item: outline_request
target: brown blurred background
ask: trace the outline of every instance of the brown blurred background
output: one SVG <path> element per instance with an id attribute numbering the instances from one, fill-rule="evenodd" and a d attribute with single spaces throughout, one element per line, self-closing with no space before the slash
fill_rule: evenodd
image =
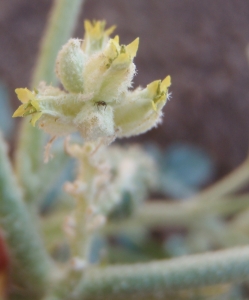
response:
<path id="1" fill-rule="evenodd" d="M 135 81 L 134 86 L 140 85 L 144 86 L 155 79 L 163 79 L 166 75 L 171 74 L 173 84 L 171 88 L 172 98 L 165 107 L 163 125 L 131 141 L 153 141 L 164 147 L 175 141 L 185 142 L 200 146 L 210 154 L 218 168 L 217 177 L 224 175 L 243 161 L 248 151 L 249 129 L 249 68 L 245 52 L 246 47 L 249 42 L 249 0 L 134 0 L 130 1 L 120 0 L 86 0 L 74 36 L 82 38 L 83 34 L 83 28 L 82 24 L 84 19 L 105 19 L 108 26 L 116 24 L 117 28 L 115 32 L 121 36 L 121 43 L 128 43 L 140 36 L 140 47 L 135 61 L 138 71 Z M 39 42 L 43 32 L 52 2 L 51 0 L 34 1 L 30 0 L 0 0 L 0 81 L 4 83 L 10 93 L 13 110 L 18 105 L 14 92 L 15 87 L 25 87 L 29 84 L 39 47 Z"/>

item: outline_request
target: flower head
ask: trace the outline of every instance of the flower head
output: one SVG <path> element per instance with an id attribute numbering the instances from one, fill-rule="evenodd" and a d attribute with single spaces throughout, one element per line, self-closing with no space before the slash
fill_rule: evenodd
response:
<path id="1" fill-rule="evenodd" d="M 13 117 L 22 117 L 30 115 L 32 115 L 31 123 L 34 127 L 35 125 L 35 124 L 41 116 L 42 114 L 39 104 L 36 98 L 35 92 L 32 92 L 26 88 L 20 88 L 15 90 L 16 93 L 18 98 L 23 104 L 14 112 Z"/>
<path id="2" fill-rule="evenodd" d="M 133 61 L 138 49 L 139 38 L 127 45 L 120 44 L 119 36 L 115 36 L 112 40 L 109 36 L 114 30 L 115 26 L 105 29 L 105 21 L 85 21 L 85 32 L 84 41 L 77 39 L 70 39 L 62 48 L 58 55 L 56 63 L 56 72 L 65 90 L 47 86 L 43 83 L 38 88 L 36 92 L 32 92 L 27 89 L 16 89 L 19 100 L 23 103 L 14 113 L 13 117 L 19 116 L 24 117 L 30 115 L 32 116 L 31 122 L 34 126 L 38 122 L 39 127 L 54 136 L 69 134 L 74 131 L 79 131 L 86 140 L 95 140 L 102 137 L 107 141 L 116 137 L 121 137 L 139 134 L 148 130 L 159 123 L 162 115 L 162 109 L 166 102 L 171 81 L 168 75 L 163 81 L 157 80 L 151 83 L 144 89 L 139 88 L 131 91 L 132 81 L 136 71 Z"/>

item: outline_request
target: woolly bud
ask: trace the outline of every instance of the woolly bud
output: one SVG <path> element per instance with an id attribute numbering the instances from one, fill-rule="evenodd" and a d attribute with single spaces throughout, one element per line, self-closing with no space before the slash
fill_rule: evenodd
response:
<path id="1" fill-rule="evenodd" d="M 118 136 L 121 137 L 129 137 L 129 136 L 141 134 L 154 127 L 161 121 L 162 113 L 162 109 L 165 104 L 167 100 L 168 94 L 168 88 L 170 85 L 170 76 L 167 76 L 163 81 L 159 80 L 155 81 L 150 84 L 143 90 L 138 89 L 133 92 L 128 92 L 124 95 L 124 99 L 115 107 L 114 122 L 119 128 Z"/>
<path id="2" fill-rule="evenodd" d="M 104 102 L 97 102 L 94 104 L 90 103 L 90 104 L 85 106 L 85 109 L 80 112 L 77 116 L 74 121 L 77 126 L 79 131 L 84 138 L 89 141 L 95 140 L 101 137 L 113 136 L 115 131 L 114 132 L 113 112 L 113 108 L 108 105 Z"/>
<path id="3" fill-rule="evenodd" d="M 63 47 L 59 53 L 57 58 L 56 67 L 56 72 L 58 77 L 61 81 L 65 89 L 73 93 L 83 93 L 83 78 L 82 76 L 85 59 L 85 56 L 81 48 L 81 44 L 80 40 L 76 39 L 70 39 Z"/>

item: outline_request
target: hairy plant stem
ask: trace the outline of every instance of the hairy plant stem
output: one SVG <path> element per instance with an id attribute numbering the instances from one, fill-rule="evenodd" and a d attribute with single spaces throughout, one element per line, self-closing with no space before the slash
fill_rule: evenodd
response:
<path id="1" fill-rule="evenodd" d="M 232 226 L 242 232 L 249 234 L 249 207 L 246 208 L 246 209 L 237 214 L 235 218 L 231 221 L 231 226 Z"/>
<path id="2" fill-rule="evenodd" d="M 185 257 L 142 264 L 112 266 L 104 268 L 94 268 L 88 271 L 85 277 L 76 289 L 70 299 L 79 300 L 99 300 L 106 299 L 110 300 L 135 299 L 137 300 L 144 299 L 145 296 L 151 299 L 165 299 L 168 293 L 179 291 L 185 289 L 190 289 L 222 283 L 237 282 L 243 282 L 249 278 L 249 246 L 245 247 L 228 250 L 197 255 L 193 255 Z"/>
<path id="3" fill-rule="evenodd" d="M 209 201 L 214 199 L 218 199 L 232 193 L 236 191 L 242 187 L 249 182 L 249 155 L 244 162 L 237 168 L 232 172 L 216 183 L 199 194 L 198 194 L 191 199 L 195 199 L 199 201 Z"/>
<path id="4" fill-rule="evenodd" d="M 32 225 L 32 220 L 26 209 L 25 205 L 22 201 L 22 196 L 16 181 L 14 177 L 6 149 L 7 148 L 1 136 L 0 137 L 0 216 L 0 225 L 4 235 L 4 239 L 6 243 L 10 257 L 11 268 L 10 269 L 10 280 L 11 286 L 9 299 L 40 299 L 45 292 L 50 265 L 50 262 L 39 237 L 35 229 Z"/>
<path id="5" fill-rule="evenodd" d="M 87 202 L 83 197 L 80 198 L 75 201 L 77 202 L 75 210 L 75 235 L 73 238 L 71 246 L 72 254 L 73 257 L 78 257 L 83 259 L 87 261 L 88 254 L 89 234 L 86 227 L 87 225 L 87 208 L 88 210 Z"/>
<path id="6" fill-rule="evenodd" d="M 49 84 L 56 84 L 57 82 L 56 76 L 54 71 L 55 63 L 58 52 L 62 46 L 70 37 L 75 27 L 83 0 L 55 0 L 53 8 L 52 8 L 49 20 L 42 42 L 39 55 L 35 69 L 31 86 L 36 87 L 40 81 L 44 80 Z"/>
<path id="7" fill-rule="evenodd" d="M 71 259 L 65 266 L 65 268 L 62 273 L 63 275 L 59 280 L 55 280 L 52 288 L 49 295 L 44 299 L 67 299 L 67 297 L 79 282 L 85 275 L 88 268 L 89 260 L 89 252 L 91 244 L 92 236 L 87 230 L 87 209 L 88 211 L 87 201 L 81 196 L 78 200 L 76 196 L 76 206 L 74 210 L 74 218 L 75 224 L 73 225 L 73 234 L 70 235 L 70 230 L 72 230 L 70 227 L 70 216 L 68 220 L 68 223 L 65 228 L 69 235 L 69 242 L 71 255 Z M 62 220 L 60 216 L 55 225 L 61 228 Z M 55 231 L 62 231 L 57 228 Z M 65 214 L 63 214 L 63 218 L 65 219 Z M 49 228 L 53 230 L 53 226 Z M 56 232 L 55 237 L 58 233 Z M 52 225 L 51 223 L 48 224 Z"/>
<path id="8" fill-rule="evenodd" d="M 44 81 L 48 83 L 56 82 L 55 72 L 54 72 L 56 56 L 61 47 L 70 37 L 75 26 L 77 19 L 83 0 L 55 0 L 41 46 L 40 51 L 31 85 L 32 87 L 36 87 L 40 81 Z M 37 188 L 40 184 L 39 171 L 44 168 L 43 155 L 46 136 L 42 131 L 32 126 L 26 118 L 22 121 L 15 161 L 16 170 L 19 181 L 24 190 L 25 195 L 24 196 L 26 201 L 32 203 L 36 202 Z"/>
<path id="9" fill-rule="evenodd" d="M 41 294 L 44 290 L 47 272 L 48 259 L 45 253 L 43 246 L 36 235 L 34 222 L 27 213 L 26 208 L 19 200 L 15 200 L 19 195 L 14 196 L 17 190 L 10 182 L 3 191 L 7 194 L 0 200 L 5 202 L 8 197 L 9 204 L 1 205 L 0 211 L 3 210 L 3 216 L 1 224 L 6 232 L 6 240 L 9 245 L 13 266 L 14 283 L 17 289 L 17 295 L 22 293 L 24 300 L 41 298 Z M 70 36 L 75 26 L 77 19 L 83 0 L 56 0 L 52 9 L 46 32 L 42 41 L 40 55 L 35 70 L 31 86 L 36 87 L 41 80 L 46 81 L 48 83 L 55 82 L 54 70 L 56 57 L 60 49 Z M 37 198 L 41 197 L 39 193 L 39 186 L 44 184 L 40 178 L 41 172 L 46 173 L 45 167 L 49 173 L 49 166 L 44 166 L 43 159 L 43 149 L 46 138 L 45 134 L 36 128 L 32 127 L 25 118 L 22 123 L 19 138 L 15 160 L 15 167 L 19 182 L 23 189 L 25 201 L 31 204 L 31 210 L 37 212 Z M 33 295 L 30 299 L 27 294 L 31 290 Z M 10 299 L 20 299 L 15 295 Z M 4 170 L 1 163 L 1 170 L 4 174 Z M 11 196 L 8 196 L 7 189 L 7 187 Z M 14 286 L 12 288 L 13 294 L 15 291 Z"/>
<path id="10" fill-rule="evenodd" d="M 153 200 L 140 207 L 131 219 L 115 223 L 109 223 L 104 229 L 104 233 L 114 233 L 123 230 L 131 229 L 135 226 L 141 226 L 141 225 L 149 227 L 155 226 L 188 227 L 207 214 L 213 214 L 217 216 L 222 216 L 226 217 L 243 209 L 246 209 L 249 205 L 249 196 L 248 194 L 237 196 L 229 195 L 244 186 L 249 180 L 249 158 L 247 158 L 243 164 L 215 184 L 193 197 L 182 202 L 170 201 L 159 201 Z"/>
<path id="11" fill-rule="evenodd" d="M 218 217 L 226 217 L 243 210 L 249 207 L 249 194 L 227 197 L 203 202 L 196 199 L 183 202 L 170 201 L 170 202 L 155 200 L 144 203 L 144 205 L 138 208 L 135 214 L 130 219 L 114 222 L 110 222 L 104 227 L 103 232 L 106 234 L 113 234 L 122 231 L 128 231 L 137 226 L 153 227 L 157 226 L 182 227 L 189 228 L 198 223 L 198 221 L 202 221 L 203 217 L 211 214 Z"/>

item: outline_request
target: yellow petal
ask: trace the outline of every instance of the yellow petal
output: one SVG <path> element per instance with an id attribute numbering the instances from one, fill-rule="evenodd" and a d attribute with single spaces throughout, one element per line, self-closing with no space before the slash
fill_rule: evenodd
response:
<path id="1" fill-rule="evenodd" d="M 96 32 L 100 33 L 102 28 L 105 26 L 105 22 L 100 21 L 96 21 L 98 22 L 93 23 L 93 28 L 94 28 Z"/>
<path id="2" fill-rule="evenodd" d="M 122 53 L 120 54 L 119 54 L 117 58 L 114 60 L 112 64 L 113 66 L 116 65 L 120 64 L 121 65 L 129 65 L 131 61 L 131 59 L 128 53 Z"/>
<path id="3" fill-rule="evenodd" d="M 166 91 L 166 90 L 171 84 L 171 78 L 172 77 L 168 76 L 162 81 L 161 85 L 161 89 L 165 91 Z"/>
<path id="4" fill-rule="evenodd" d="M 165 101 L 166 99 L 166 95 L 164 92 L 162 95 L 155 100 L 156 99 L 154 99 L 156 103 L 158 103 L 162 101 Z"/>
<path id="5" fill-rule="evenodd" d="M 159 85 L 161 81 L 159 80 L 155 80 L 157 81 L 154 81 L 151 83 L 147 85 L 147 89 L 149 93 L 149 95 L 151 98 L 155 98 L 154 97 L 157 93 L 158 89 L 158 85 Z"/>
<path id="6" fill-rule="evenodd" d="M 27 105 L 23 104 L 19 106 L 17 110 L 16 110 L 12 116 L 13 118 L 16 117 L 22 117 L 25 112 L 26 108 L 26 106 Z"/>
<path id="7" fill-rule="evenodd" d="M 138 49 L 139 43 L 139 38 L 136 38 L 133 42 L 126 46 L 126 47 L 127 54 L 128 52 L 132 60 L 135 57 Z"/>
<path id="8" fill-rule="evenodd" d="M 94 21 L 92 22 L 88 20 L 85 20 L 84 22 L 84 26 L 86 34 L 87 35 L 88 35 L 95 39 L 99 39 L 105 35 L 108 36 L 115 30 L 116 26 L 112 26 L 106 30 L 104 30 L 105 28 L 106 22 L 104 21 Z"/>
<path id="9" fill-rule="evenodd" d="M 23 103 L 27 103 L 29 100 L 33 100 L 35 97 L 35 96 L 29 89 L 25 88 L 19 88 L 15 89 L 15 91 L 19 100 Z"/>
<path id="10" fill-rule="evenodd" d="M 40 110 L 40 108 L 39 104 L 37 100 L 32 100 L 31 103 L 34 108 L 38 111 Z"/>
<path id="11" fill-rule="evenodd" d="M 105 33 L 107 36 L 111 35 L 116 28 L 116 26 L 114 25 L 112 26 L 106 30 L 105 29 Z"/>
<path id="12" fill-rule="evenodd" d="M 92 29 L 92 25 L 90 21 L 89 20 L 85 20 L 84 22 L 84 26 L 86 33 L 90 33 L 90 32 Z"/>
<path id="13" fill-rule="evenodd" d="M 118 50 L 120 48 L 119 41 L 119 36 L 117 35 L 113 38 L 115 39 L 112 39 L 113 44 L 115 45 Z"/>
<path id="14" fill-rule="evenodd" d="M 32 126 L 35 126 L 35 124 L 40 117 L 42 116 L 42 112 L 37 112 L 39 113 L 34 113 L 32 116 L 31 122 Z"/>
<path id="15" fill-rule="evenodd" d="M 90 35 L 91 33 L 91 36 L 98 39 L 99 37 L 100 39 L 103 34 L 103 27 L 105 26 L 105 22 L 98 21 L 94 23 L 93 24 L 92 29 Z"/>
<path id="16" fill-rule="evenodd" d="M 108 46 L 104 51 L 105 56 L 109 59 L 111 60 L 111 63 L 118 55 L 118 51 L 113 40 L 111 40 Z"/>
<path id="17" fill-rule="evenodd" d="M 155 103 L 153 102 L 155 101 L 151 101 L 152 107 L 154 111 L 157 111 L 157 108 Z"/>

